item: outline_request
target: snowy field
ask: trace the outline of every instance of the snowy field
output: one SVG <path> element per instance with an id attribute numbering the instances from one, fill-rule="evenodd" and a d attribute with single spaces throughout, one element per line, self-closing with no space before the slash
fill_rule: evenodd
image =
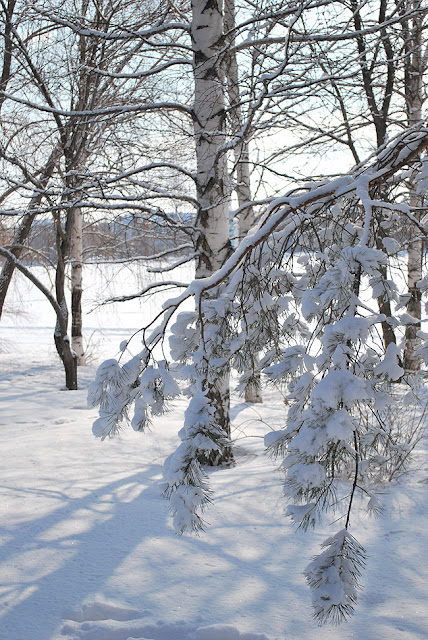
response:
<path id="1" fill-rule="evenodd" d="M 143 435 L 127 431 L 113 441 L 99 442 L 90 431 L 96 412 L 87 408 L 86 393 L 98 361 L 116 355 L 120 342 L 130 336 L 165 297 L 107 307 L 88 314 L 99 297 L 138 290 L 147 281 L 145 273 L 138 278 L 125 268 L 118 274 L 107 268 L 86 273 L 85 328 L 93 361 L 80 371 L 80 390 L 64 391 L 64 375 L 53 348 L 52 331 L 55 317 L 38 292 L 19 278 L 0 326 L 0 640 L 412 640 L 428 638 L 428 454 L 426 445 L 417 451 L 415 471 L 400 484 L 385 488 L 385 514 L 369 521 L 362 512 L 354 518 L 352 532 L 366 548 L 368 557 L 360 600 L 354 617 L 343 626 L 318 628 L 311 616 L 310 596 L 302 572 L 324 539 L 340 528 L 327 520 L 322 530 L 297 534 L 284 515 L 280 473 L 265 455 L 262 436 L 271 429 L 283 427 L 285 407 L 280 398 L 267 390 L 264 405 L 246 406 L 239 397 L 232 397 L 232 412 L 238 464 L 233 468 L 210 471 L 216 501 L 206 513 L 207 531 L 198 537 L 177 537 L 172 528 L 167 505 L 160 491 L 162 461 L 177 446 L 185 402 L 177 402 L 170 414 L 157 421 L 151 434 Z M 189 273 L 172 276 L 184 281 Z"/>

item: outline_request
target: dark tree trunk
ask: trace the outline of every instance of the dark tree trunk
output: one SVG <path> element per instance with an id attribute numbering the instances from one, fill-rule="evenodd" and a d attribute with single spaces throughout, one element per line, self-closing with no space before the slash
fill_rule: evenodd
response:
<path id="1" fill-rule="evenodd" d="M 66 222 L 66 229 L 62 230 L 60 216 L 55 217 L 56 226 L 57 262 L 55 284 L 56 299 L 61 311 L 61 317 L 57 319 L 54 336 L 55 343 L 58 354 L 62 361 L 64 366 L 66 378 L 66 385 L 69 390 L 77 390 L 77 360 L 76 355 L 72 350 L 70 340 L 67 334 L 68 318 L 68 310 L 65 292 L 65 275 L 66 261 L 69 249 L 69 237 L 70 215 L 68 215 Z"/>
<path id="2" fill-rule="evenodd" d="M 56 299 L 52 294 L 34 275 L 28 268 L 24 265 L 9 251 L 0 246 L 0 254 L 13 263 L 46 297 L 51 304 L 56 314 L 57 319 L 55 335 L 55 342 L 59 354 L 64 364 L 66 379 L 66 385 L 68 389 L 73 390 L 77 389 L 77 365 L 76 360 L 70 346 L 70 342 L 67 333 L 67 326 L 63 311 Z"/>

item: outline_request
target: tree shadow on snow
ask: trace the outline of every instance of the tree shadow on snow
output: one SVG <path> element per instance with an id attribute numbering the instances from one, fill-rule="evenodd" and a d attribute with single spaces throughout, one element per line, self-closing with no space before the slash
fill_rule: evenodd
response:
<path id="1" fill-rule="evenodd" d="M 421 505 L 409 507 L 407 522 L 401 525 L 399 517 L 371 522 L 365 544 L 369 554 L 367 570 L 363 578 L 364 589 L 354 617 L 345 627 L 319 629 L 311 619 L 310 595 L 302 573 L 323 540 L 334 532 L 328 526 L 314 533 L 300 534 L 284 519 L 280 477 L 267 468 L 265 479 L 259 468 L 246 464 L 247 456 L 238 457 L 238 467 L 210 472 L 216 499 L 205 515 L 209 523 L 208 530 L 197 537 L 177 537 L 172 531 L 166 503 L 159 492 L 159 461 L 139 461 L 139 452 L 122 457 L 121 473 L 109 478 L 110 457 L 101 455 L 91 465 L 104 471 L 91 478 L 101 486 L 85 489 L 81 459 L 72 457 L 65 461 L 70 485 L 60 490 L 42 483 L 10 491 L 53 500 L 54 507 L 49 514 L 19 522 L 12 527 L 0 529 L 4 542 L 0 549 L 0 600 L 5 612 L 0 624 L 0 640 L 50 640 L 58 627 L 62 613 L 80 606 L 81 617 L 69 612 L 66 617 L 89 626 L 105 612 L 119 625 L 126 619 L 129 606 L 131 617 L 155 616 L 164 620 L 191 620 L 202 625 L 224 623 L 282 640 L 294 638 L 377 640 L 403 633 L 406 640 L 428 637 L 424 624 L 426 617 L 418 618 L 412 615 L 418 605 L 422 612 L 426 590 L 420 544 L 411 549 L 405 536 L 410 517 L 422 516 L 425 491 L 421 493 Z M 93 607 L 87 604 L 98 599 L 126 604 L 117 608 Z M 78 478 L 81 496 L 72 498 L 72 477 Z M 400 610 L 398 583 L 406 590 L 406 601 Z M 133 637 L 124 625 L 115 638 Z M 170 640 L 179 640 L 173 635 L 163 635 Z M 248 459 L 255 455 L 249 448 Z M 62 632 L 68 635 L 66 622 Z M 392 599 L 397 610 L 388 603 Z"/>
<path id="2" fill-rule="evenodd" d="M 48 515 L 23 522 L 8 528 L 0 528 L 0 535 L 6 541 L 0 548 L 0 603 L 5 611 L 0 623 L 0 637 L 9 640 L 47 640 L 57 627 L 62 611 L 83 601 L 88 595 L 95 594 L 113 574 L 127 556 L 154 531 L 165 529 L 168 508 L 160 508 L 159 501 L 163 502 L 156 480 L 159 474 L 159 464 L 146 465 L 143 472 L 130 474 L 86 493 L 82 498 L 74 498 L 53 490 L 28 488 L 28 493 L 60 500 L 61 505 Z M 43 628 L 33 627 L 34 622 L 43 619 Z M 41 616 L 40 609 L 46 613 Z"/>

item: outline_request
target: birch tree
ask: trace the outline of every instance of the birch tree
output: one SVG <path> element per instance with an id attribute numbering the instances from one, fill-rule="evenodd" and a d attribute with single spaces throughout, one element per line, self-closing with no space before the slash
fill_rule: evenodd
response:
<path id="1" fill-rule="evenodd" d="M 196 273 L 200 278 L 217 270 L 231 250 L 229 236 L 230 187 L 227 175 L 228 155 L 235 146 L 240 144 L 241 135 L 236 130 L 232 134 L 226 130 L 226 113 L 224 29 L 223 6 L 219 3 L 212 6 L 196 2 L 191 5 L 192 15 L 189 23 L 165 22 L 146 32 L 145 50 L 157 50 L 161 45 L 166 46 L 166 42 L 160 42 L 157 37 L 159 33 L 171 34 L 172 41 L 167 60 L 162 57 L 162 63 L 155 63 L 150 70 L 119 74 L 99 69 L 95 71 L 117 78 L 157 76 L 176 66 L 186 66 L 190 60 L 174 59 L 173 54 L 182 50 L 189 50 L 188 36 L 191 40 L 194 100 L 192 108 L 178 102 L 148 103 L 145 110 L 140 106 L 139 111 L 148 110 L 170 120 L 185 115 L 192 121 L 195 153 L 194 158 L 195 171 L 192 175 L 176 164 L 169 164 L 171 168 L 188 177 L 194 182 L 196 197 L 191 201 L 196 211 L 193 239 L 196 262 Z M 225 436 L 229 435 L 227 372 L 217 374 L 214 379 L 206 380 L 211 400 L 215 404 L 217 419 Z M 242 127 L 248 128 L 267 96 L 269 82 L 265 82 L 261 91 L 257 91 L 253 103 Z M 140 186 L 144 186 L 151 190 L 152 171 L 160 166 L 150 162 L 141 172 L 145 171 L 148 177 L 144 183 L 140 180 Z M 213 456 L 219 461 L 231 458 L 230 448 L 226 446 L 222 454 Z M 161 197 L 159 188 L 153 188 L 153 194 L 146 197 L 154 202 Z M 106 40 L 124 36 L 106 32 L 102 35 Z M 272 76 L 273 81 L 279 74 L 287 61 L 286 58 Z M 205 354 L 201 362 L 216 358 L 216 353 Z M 231 110 L 238 114 L 239 104 L 232 103 Z M 164 190 L 162 196 L 167 199 L 175 197 Z M 82 27 L 73 23 L 70 27 L 78 32 Z M 216 388 L 219 378 L 223 378 L 221 389 Z M 293 15 L 294 8 L 289 8 L 284 14 Z M 269 10 L 269 19 L 273 22 L 275 14 Z M 136 32 L 132 35 L 137 41 L 140 34 Z M 157 38 L 153 45 L 150 38 Z M 206 313 L 200 309 L 196 313 Z M 263 15 L 255 21 L 264 19 Z"/>
<path id="2" fill-rule="evenodd" d="M 427 96 L 424 80 L 428 71 L 428 44 L 424 36 L 427 26 L 424 20 L 424 15 L 421 2 L 416 1 L 407 4 L 408 9 L 412 9 L 416 13 L 402 23 L 403 45 L 405 61 L 404 93 L 405 97 L 407 122 L 409 127 L 417 126 L 422 120 L 422 109 Z M 421 362 L 420 356 L 416 353 L 421 342 L 417 335 L 421 328 L 422 311 L 421 306 L 421 291 L 416 285 L 422 278 L 422 269 L 424 241 L 420 234 L 411 226 L 409 232 L 407 273 L 409 298 L 406 309 L 414 320 L 406 328 L 405 336 L 406 344 L 404 352 L 404 369 L 408 372 L 413 372 L 419 370 Z M 423 209 L 421 196 L 418 192 L 412 179 L 409 188 L 409 204 L 420 220 Z"/>
<path id="3" fill-rule="evenodd" d="M 197 257 L 195 274 L 197 278 L 207 277 L 219 269 L 230 253 L 229 228 L 229 190 L 227 182 L 227 158 L 222 149 L 225 143 L 226 127 L 226 108 L 224 90 L 225 78 L 222 72 L 223 26 L 223 15 L 222 0 L 192 0 L 191 37 L 194 55 L 194 63 L 193 68 L 195 97 L 193 110 L 196 156 L 196 188 L 198 203 L 198 209 L 196 223 L 196 247 Z M 202 388 L 208 395 L 215 408 L 215 420 L 221 428 L 225 439 L 230 439 L 229 396 L 229 384 L 226 372 L 209 378 L 206 360 L 209 354 L 205 353 L 201 355 L 206 378 L 202 383 Z M 221 456 L 222 462 L 228 462 L 233 458 L 230 446 L 226 445 Z M 202 301 L 198 301 L 198 313 L 203 315 Z"/>

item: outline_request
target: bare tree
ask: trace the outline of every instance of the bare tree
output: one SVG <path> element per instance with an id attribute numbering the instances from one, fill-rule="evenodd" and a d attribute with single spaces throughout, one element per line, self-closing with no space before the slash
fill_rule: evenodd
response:
<path id="1" fill-rule="evenodd" d="M 56 7 L 39 7 L 27 18 L 25 38 L 13 24 L 9 30 L 16 57 L 13 70 L 3 74 L 2 99 L 13 117 L 13 105 L 18 105 L 21 115 L 10 119 L 4 137 L 5 143 L 3 152 L 5 188 L 2 199 L 14 203 L 5 213 L 10 217 L 19 215 L 22 210 L 16 203 L 23 204 L 31 188 L 36 189 L 16 229 L 10 248 L 15 257 L 20 257 L 36 217 L 51 212 L 55 220 L 57 256 L 56 295 L 67 325 L 68 307 L 65 288 L 67 263 L 71 261 L 72 332 L 73 350 L 79 363 L 83 362 L 81 305 L 82 287 L 82 211 L 88 207 L 91 194 L 97 193 L 98 199 L 93 208 L 106 203 L 102 185 L 103 178 L 95 176 L 104 170 L 103 161 L 107 158 L 108 150 L 100 153 L 103 143 L 111 138 L 120 139 L 117 130 L 125 127 L 134 103 L 147 98 L 146 85 L 132 78 L 116 79 L 102 73 L 107 63 L 112 73 L 120 73 L 138 53 L 141 43 L 130 42 L 125 48 L 121 39 L 107 40 L 71 30 L 57 14 Z M 106 4 L 84 2 L 81 6 L 68 5 L 72 14 L 77 12 L 92 29 L 108 29 L 118 16 L 127 18 L 130 29 L 137 28 L 148 18 L 147 12 L 133 14 L 134 3 Z M 1 310 L 16 265 L 14 261 L 6 257 L 2 271 L 0 294 Z M 12 94 L 24 79 L 29 99 L 18 101 L 6 93 L 6 79 L 11 82 Z M 52 34 L 52 50 L 40 60 L 42 49 L 41 35 L 46 30 Z M 19 131 L 19 149 L 28 131 L 26 157 L 12 152 Z M 48 126 L 31 139 L 31 128 L 36 129 L 46 113 Z M 124 173 L 120 155 L 108 158 L 108 166 L 112 174 L 112 160 L 118 162 L 118 174 Z M 41 168 L 36 170 L 29 164 L 40 156 Z M 58 353 L 63 360 L 62 341 L 56 339 Z M 22 112 L 26 113 L 27 127 L 21 128 Z M 124 197 L 120 207 L 125 210 L 130 201 Z M 28 152 L 35 145 L 39 145 L 39 153 Z M 46 161 L 46 154 L 50 144 L 52 150 Z"/>

